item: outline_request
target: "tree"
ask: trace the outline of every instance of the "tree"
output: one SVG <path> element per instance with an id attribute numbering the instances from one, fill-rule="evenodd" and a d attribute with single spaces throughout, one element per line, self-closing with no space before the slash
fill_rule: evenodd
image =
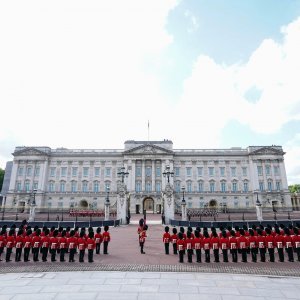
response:
<path id="1" fill-rule="evenodd" d="M 293 184 L 295 185 L 290 185 L 289 188 L 290 193 L 296 193 L 294 192 L 300 193 L 300 184 Z"/>
<path id="2" fill-rule="evenodd" d="M 5 170 L 4 170 L 0 168 L 0 190 L 1 192 L 2 188 L 4 177 Z"/>

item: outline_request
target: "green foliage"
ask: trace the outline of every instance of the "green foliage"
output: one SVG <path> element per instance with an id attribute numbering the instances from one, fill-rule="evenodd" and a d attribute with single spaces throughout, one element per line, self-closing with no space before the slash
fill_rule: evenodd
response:
<path id="1" fill-rule="evenodd" d="M 296 193 L 294 192 L 300 193 L 300 184 L 293 184 L 295 185 L 290 185 L 289 187 L 289 191 L 292 193 Z"/>
<path id="2" fill-rule="evenodd" d="M 2 188 L 4 177 L 5 170 L 4 170 L 0 168 L 0 190 L 1 192 Z"/>

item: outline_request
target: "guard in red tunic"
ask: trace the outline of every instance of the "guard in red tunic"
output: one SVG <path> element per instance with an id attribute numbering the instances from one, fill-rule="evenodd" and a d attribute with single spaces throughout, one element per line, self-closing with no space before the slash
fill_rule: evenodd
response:
<path id="1" fill-rule="evenodd" d="M 211 245 L 213 250 L 214 256 L 214 262 L 219 263 L 219 251 L 220 241 L 218 235 L 216 231 L 213 231 L 212 233 L 213 235 L 211 239 Z"/>
<path id="2" fill-rule="evenodd" d="M 223 230 L 222 233 L 222 237 L 220 239 L 220 246 L 222 250 L 223 258 L 223 262 L 229 263 L 228 262 L 228 257 L 229 241 L 229 237 L 228 239 L 227 234 L 225 230 Z"/>
<path id="3" fill-rule="evenodd" d="M 184 262 L 184 255 L 185 245 L 185 241 L 183 240 L 183 236 L 182 232 L 179 232 L 178 234 L 177 247 L 179 255 L 179 262 L 182 263 Z"/>
<path id="4" fill-rule="evenodd" d="M 54 230 L 52 234 L 52 237 L 50 237 L 50 246 L 51 260 L 52 262 L 56 261 L 56 253 L 58 246 L 58 240 L 57 238 L 58 234 L 58 230 Z"/>
<path id="5" fill-rule="evenodd" d="M 265 232 L 261 230 L 261 228 L 257 230 L 258 235 L 257 238 L 258 247 L 260 255 L 261 261 L 261 262 L 265 262 L 266 247 L 265 240 Z"/>
<path id="6" fill-rule="evenodd" d="M 40 238 L 41 231 L 40 229 L 36 229 L 35 234 L 32 238 L 32 245 L 33 257 L 33 261 L 39 261 L 38 257 L 41 244 L 41 236 Z"/>
<path id="7" fill-rule="evenodd" d="M 294 262 L 293 249 L 293 241 L 291 235 L 290 237 L 290 232 L 289 228 L 285 228 L 284 231 L 285 232 L 284 239 L 286 252 L 288 253 L 288 259 L 290 262 Z"/>
<path id="8" fill-rule="evenodd" d="M 6 238 L 5 237 L 6 229 L 3 229 L 3 226 L 2 229 L 0 233 L 0 261 L 2 261 L 1 257 L 4 250 L 5 242 Z"/>
<path id="9" fill-rule="evenodd" d="M 210 263 L 210 257 L 211 241 L 211 237 L 210 239 L 209 235 L 207 231 L 204 231 L 203 234 L 204 236 L 202 240 L 202 248 L 204 249 L 205 257 L 205 261 L 206 263 Z"/>
<path id="10" fill-rule="evenodd" d="M 275 238 L 274 236 L 274 241 L 278 252 L 279 260 L 280 262 L 284 262 L 284 236 L 282 235 L 280 230 L 278 226 L 275 230 L 276 234 Z"/>
<path id="11" fill-rule="evenodd" d="M 94 233 L 93 231 L 89 231 L 88 237 L 86 243 L 87 243 L 88 255 L 88 262 L 90 263 L 94 262 L 93 259 L 93 254 L 95 247 Z"/>
<path id="12" fill-rule="evenodd" d="M 187 233 L 187 237 L 185 241 L 185 244 L 187 251 L 188 262 L 191 263 L 192 263 L 193 247 L 193 242 L 192 235 L 190 230 L 188 230 Z"/>
<path id="13" fill-rule="evenodd" d="M 69 262 L 75 262 L 74 257 L 76 251 L 77 243 L 77 238 L 75 236 L 75 230 L 71 230 L 70 235 L 70 236 L 67 240 L 68 245 L 69 249 Z"/>
<path id="14" fill-rule="evenodd" d="M 60 262 L 65 262 L 65 253 L 66 253 L 68 248 L 67 245 L 66 231 L 64 229 L 61 233 L 61 236 L 59 240 L 60 256 Z"/>
<path id="15" fill-rule="evenodd" d="M 104 232 L 102 236 L 103 236 L 103 240 L 104 254 L 108 254 L 108 245 L 111 239 L 109 231 L 109 226 L 105 225 L 107 226 L 104 226 Z"/>
<path id="16" fill-rule="evenodd" d="M 30 261 L 29 259 L 29 255 L 31 247 L 31 237 L 32 231 L 33 230 L 29 229 L 26 232 L 26 236 L 24 238 L 24 262 L 26 262 Z"/>
<path id="17" fill-rule="evenodd" d="M 169 232 L 169 228 L 167 225 L 165 228 L 165 233 L 163 235 L 163 241 L 165 249 L 165 254 L 169 255 L 169 246 L 171 237 Z"/>
<path id="18" fill-rule="evenodd" d="M 248 239 L 250 251 L 252 258 L 252 262 L 257 262 L 257 254 L 258 248 L 257 237 L 255 235 L 255 231 L 253 229 L 249 229 L 249 233 L 250 235 Z"/>
<path id="19" fill-rule="evenodd" d="M 95 237 L 96 253 L 96 254 L 100 254 L 100 246 L 102 242 L 103 238 L 101 233 L 101 229 L 99 226 L 96 231 Z"/>
<path id="20" fill-rule="evenodd" d="M 235 235 L 235 231 L 233 229 L 231 232 L 231 237 L 229 239 L 230 247 L 230 251 L 232 255 L 232 262 L 233 262 L 237 263 L 238 261 L 238 254 L 237 256 L 238 249 L 237 251 L 238 247 L 238 243 L 237 239 Z"/>
<path id="21" fill-rule="evenodd" d="M 271 228 L 266 228 L 266 235 L 265 240 L 267 249 L 268 249 L 270 260 L 270 262 L 275 262 L 274 247 L 275 249 L 275 240 L 270 229 Z"/>
<path id="22" fill-rule="evenodd" d="M 12 228 L 9 232 L 8 236 L 6 240 L 6 262 L 10 262 L 11 261 L 10 257 L 12 252 L 12 250 L 15 245 L 15 232 Z"/>
<path id="23" fill-rule="evenodd" d="M 80 232 L 80 237 L 79 237 L 77 242 L 78 242 L 79 258 L 79 262 L 84 262 L 84 258 L 86 246 L 85 232 L 83 231 Z"/>
<path id="24" fill-rule="evenodd" d="M 50 240 L 49 235 L 50 232 L 48 228 L 47 227 L 44 231 L 44 235 L 41 238 L 41 245 L 42 257 L 42 261 L 45 262 L 47 261 L 47 257 L 48 253 L 49 245 Z"/>
<path id="25" fill-rule="evenodd" d="M 248 243 L 248 239 L 246 238 L 244 229 L 240 229 L 240 237 L 238 239 L 238 246 L 241 252 L 242 256 L 242 262 L 247 263 L 247 255 Z"/>
<path id="26" fill-rule="evenodd" d="M 300 237 L 298 228 L 295 227 L 293 230 L 294 230 L 294 236 L 292 238 L 293 243 L 295 252 L 296 252 L 297 256 L 297 260 L 300 261 Z"/>
<path id="27" fill-rule="evenodd" d="M 196 252 L 196 261 L 197 263 L 201 263 L 201 240 L 200 233 L 197 229 L 194 233 L 195 237 L 193 241 L 194 248 Z"/>
<path id="28" fill-rule="evenodd" d="M 16 253 L 15 257 L 15 261 L 17 262 L 21 261 L 21 257 L 23 245 L 23 230 L 21 229 L 20 228 L 17 234 L 17 236 L 15 240 Z"/>
<path id="29" fill-rule="evenodd" d="M 173 234 L 171 236 L 171 241 L 173 245 L 173 254 L 177 255 L 177 242 L 178 238 L 177 233 L 177 229 L 174 227 L 172 230 Z"/>
<path id="30" fill-rule="evenodd" d="M 146 232 L 148 228 L 147 224 L 146 226 L 145 224 L 143 227 L 143 230 L 140 230 L 139 236 L 139 240 L 140 250 L 141 254 L 145 254 L 144 250 L 144 246 L 146 237 L 147 237 Z"/>

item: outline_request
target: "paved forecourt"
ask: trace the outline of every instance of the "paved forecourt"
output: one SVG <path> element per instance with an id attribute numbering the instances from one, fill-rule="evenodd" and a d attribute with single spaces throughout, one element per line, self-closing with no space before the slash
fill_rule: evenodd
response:
<path id="1" fill-rule="evenodd" d="M 291 277 L 287 278 L 283 277 L 273 277 L 249 275 L 214 274 L 196 273 L 175 273 L 153 272 L 50 272 L 46 273 L 22 273 L 0 274 L 0 299 L 18 300 L 53 299 L 57 300 L 62 299 L 97 299 L 101 300 L 110 299 L 170 299 L 174 300 L 178 299 L 188 300 L 193 299 L 197 300 L 201 299 L 218 300 L 238 300 L 242 299 L 251 300 L 294 299 L 300 299 L 300 278 Z"/>

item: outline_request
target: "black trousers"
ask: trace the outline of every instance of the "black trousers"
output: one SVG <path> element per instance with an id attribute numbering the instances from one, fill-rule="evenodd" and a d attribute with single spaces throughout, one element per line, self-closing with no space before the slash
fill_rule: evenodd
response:
<path id="1" fill-rule="evenodd" d="M 247 249 L 246 248 L 242 248 L 241 250 L 242 258 L 242 262 L 247 262 Z"/>
<path id="2" fill-rule="evenodd" d="M 6 253 L 6 261 L 9 261 L 10 259 L 11 254 L 12 252 L 12 248 L 7 248 Z"/>
<path id="3" fill-rule="evenodd" d="M 274 262 L 275 260 L 274 248 L 268 248 L 269 258 L 270 256 L 270 262 Z"/>
<path id="4" fill-rule="evenodd" d="M 69 262 L 74 262 L 74 257 L 76 250 L 76 248 L 72 249 L 69 249 Z"/>
<path id="5" fill-rule="evenodd" d="M 16 252 L 15 261 L 17 262 L 21 260 L 22 248 L 16 248 Z"/>
<path id="6" fill-rule="evenodd" d="M 252 261 L 253 262 L 257 262 L 257 248 L 251 248 L 250 253 L 251 251 Z"/>
<path id="7" fill-rule="evenodd" d="M 279 257 L 279 261 L 282 262 L 284 262 L 284 249 L 282 248 L 277 248 Z"/>
<path id="8" fill-rule="evenodd" d="M 165 254 L 167 254 L 168 256 L 169 252 L 169 243 L 164 243 L 165 247 Z"/>
<path id="9" fill-rule="evenodd" d="M 38 261 L 39 249 L 41 248 L 33 248 L 33 261 Z"/>
<path id="10" fill-rule="evenodd" d="M 61 248 L 60 251 L 60 262 L 64 262 L 65 260 L 65 258 L 66 248 Z"/>
<path id="11" fill-rule="evenodd" d="M 291 247 L 287 248 L 286 249 L 288 255 L 288 259 L 291 263 L 292 262 L 294 261 L 293 248 Z"/>
<path id="12" fill-rule="evenodd" d="M 205 262 L 210 263 L 210 249 L 203 250 L 205 251 Z"/>
<path id="13" fill-rule="evenodd" d="M 295 247 L 295 251 L 297 255 L 297 260 L 300 261 L 300 247 L 296 248 Z"/>
<path id="14" fill-rule="evenodd" d="M 183 259 L 184 255 L 184 250 L 180 250 L 179 253 L 179 262 L 182 263 L 185 261 Z"/>
<path id="15" fill-rule="evenodd" d="M 1 257 L 1 256 L 4 250 L 4 247 L 0 247 L 0 259 Z"/>
<path id="16" fill-rule="evenodd" d="M 226 249 L 222 249 L 223 258 L 223 262 L 228 262 L 228 250 Z"/>
<path id="17" fill-rule="evenodd" d="M 79 253 L 79 262 L 84 262 L 84 260 L 85 250 L 80 250 Z"/>
<path id="18" fill-rule="evenodd" d="M 261 262 L 265 262 L 265 258 L 266 250 L 265 248 L 259 248 L 259 249 L 260 254 Z"/>
<path id="19" fill-rule="evenodd" d="M 100 246 L 101 244 L 100 243 L 96 243 L 96 254 L 100 254 Z"/>
<path id="20" fill-rule="evenodd" d="M 191 263 L 192 263 L 192 259 L 193 251 L 192 249 L 188 249 L 187 252 L 188 262 Z"/>
<path id="21" fill-rule="evenodd" d="M 29 261 L 29 258 L 30 248 L 24 248 L 24 260 L 25 262 Z"/>
<path id="22" fill-rule="evenodd" d="M 51 257 L 51 261 L 53 261 L 51 262 L 56 261 L 56 249 L 50 249 Z"/>
<path id="23" fill-rule="evenodd" d="M 41 248 L 42 254 L 42 261 L 45 261 L 43 262 L 47 261 L 48 249 L 48 247 L 43 247 Z"/>
<path id="24" fill-rule="evenodd" d="M 201 249 L 196 249 L 196 260 L 199 264 L 201 261 Z"/>
<path id="25" fill-rule="evenodd" d="M 213 249 L 214 257 L 215 262 L 219 262 L 219 249 Z"/>
<path id="26" fill-rule="evenodd" d="M 103 244 L 103 249 L 104 247 L 103 252 L 104 254 L 108 254 L 107 249 L 108 251 L 108 244 L 109 242 L 108 241 L 104 241 Z"/>
<path id="27" fill-rule="evenodd" d="M 175 243 L 173 243 L 173 254 L 177 255 L 177 244 Z"/>
<path id="28" fill-rule="evenodd" d="M 232 258 L 232 262 L 238 262 L 238 257 L 237 253 L 238 253 L 237 249 L 231 249 Z"/>
<path id="29" fill-rule="evenodd" d="M 143 253 L 144 251 L 143 247 L 144 249 L 144 242 L 139 242 L 140 246 L 140 252 Z"/>
<path id="30" fill-rule="evenodd" d="M 93 249 L 89 249 L 88 252 L 88 262 L 93 262 L 93 254 L 94 250 Z"/>

